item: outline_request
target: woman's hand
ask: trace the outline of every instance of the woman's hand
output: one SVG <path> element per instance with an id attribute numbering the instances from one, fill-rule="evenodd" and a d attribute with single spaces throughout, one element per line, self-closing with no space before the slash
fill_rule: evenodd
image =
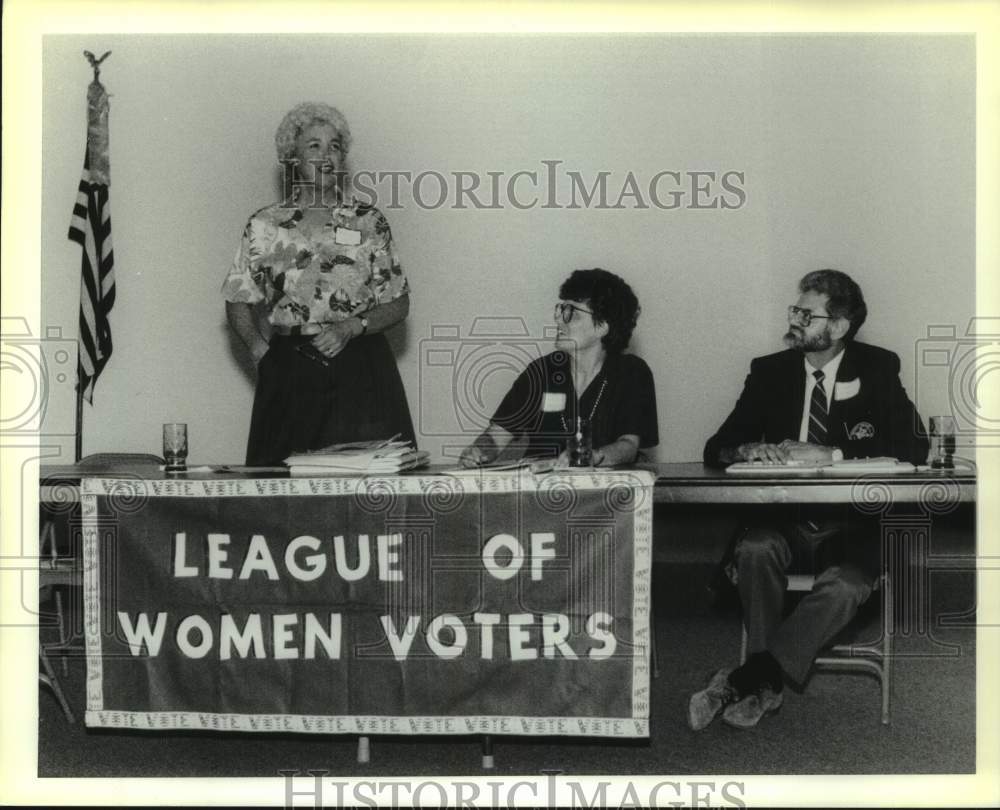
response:
<path id="1" fill-rule="evenodd" d="M 360 333 L 355 328 L 356 319 L 347 319 L 349 320 L 336 322 L 329 324 L 313 339 L 312 344 L 324 355 L 331 358 L 340 353 L 350 340 Z"/>
<path id="2" fill-rule="evenodd" d="M 269 345 L 263 341 L 251 348 L 250 351 L 255 366 L 259 366 L 260 362 L 269 350 Z"/>
<path id="3" fill-rule="evenodd" d="M 261 332 L 256 321 L 253 305 L 241 302 L 227 302 L 225 306 L 227 319 L 231 327 L 245 344 L 256 368 L 269 348 L 268 335 Z"/>
<path id="4" fill-rule="evenodd" d="M 562 469 L 571 467 L 571 454 L 569 450 L 565 449 L 560 454 L 555 461 L 554 466 L 555 469 Z M 598 467 L 602 465 L 606 458 L 606 454 L 602 450 L 596 449 L 592 452 L 592 459 L 590 467 Z"/>
<path id="5" fill-rule="evenodd" d="M 459 459 L 460 465 L 464 467 L 473 467 L 492 462 L 499 458 L 502 453 L 509 455 L 511 451 L 512 434 L 492 422 L 462 453 Z"/>
<path id="6" fill-rule="evenodd" d="M 635 463 L 639 451 L 640 437 L 635 434 L 624 434 L 616 439 L 615 441 L 593 450 L 592 463 L 593 467 L 604 466 L 615 466 Z"/>
<path id="7" fill-rule="evenodd" d="M 474 467 L 494 461 L 499 453 L 499 449 L 488 433 L 483 433 L 473 443 L 464 449 L 459 459 L 460 466 L 467 468 Z"/>

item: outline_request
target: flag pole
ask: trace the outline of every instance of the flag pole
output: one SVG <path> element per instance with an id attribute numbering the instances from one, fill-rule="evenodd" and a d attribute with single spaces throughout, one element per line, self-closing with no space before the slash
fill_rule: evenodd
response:
<path id="1" fill-rule="evenodd" d="M 78 463 L 82 458 L 82 443 L 83 421 L 83 391 L 82 387 L 78 382 L 76 393 L 76 413 L 75 436 L 75 446 L 74 463 Z M 79 379 L 79 371 L 78 373 L 78 381 Z"/>
<path id="2" fill-rule="evenodd" d="M 99 58 L 89 51 L 82 51 L 93 69 L 93 80 L 87 89 L 87 140 L 82 174 L 68 234 L 68 238 L 81 246 L 81 284 L 78 341 L 78 352 L 75 439 L 75 462 L 82 460 L 83 418 L 83 400 L 93 403 L 93 390 L 97 379 L 112 353 L 112 342 L 108 315 L 114 303 L 115 293 L 108 198 L 109 176 L 108 143 L 108 95 L 100 80 L 100 65 L 112 53 L 108 50 Z"/>

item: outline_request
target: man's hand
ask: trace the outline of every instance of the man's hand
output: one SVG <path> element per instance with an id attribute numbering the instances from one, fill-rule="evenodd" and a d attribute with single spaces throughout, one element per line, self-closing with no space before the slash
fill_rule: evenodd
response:
<path id="1" fill-rule="evenodd" d="M 331 358 L 340 353 L 346 345 L 357 333 L 351 320 L 330 323 L 313 339 L 312 344 L 324 355 Z"/>
<path id="2" fill-rule="evenodd" d="M 754 442 L 744 444 L 739 446 L 738 452 L 743 461 L 755 461 L 759 460 L 769 463 L 780 464 L 785 462 L 788 456 L 784 448 L 785 442 L 780 445 L 770 443 L 758 442 Z"/>
<path id="3" fill-rule="evenodd" d="M 790 440 L 784 440 L 778 447 L 783 450 L 788 459 L 809 462 L 829 462 L 833 460 L 833 449 L 825 446 Z"/>

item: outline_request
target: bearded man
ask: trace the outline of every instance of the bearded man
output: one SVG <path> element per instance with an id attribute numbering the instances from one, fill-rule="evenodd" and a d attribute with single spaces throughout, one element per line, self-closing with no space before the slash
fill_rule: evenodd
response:
<path id="1" fill-rule="evenodd" d="M 731 414 L 705 445 L 704 462 L 719 467 L 741 460 L 780 464 L 790 460 L 821 463 L 847 458 L 889 456 L 916 464 L 926 463 L 928 443 L 922 422 L 899 379 L 900 361 L 895 353 L 853 340 L 868 314 L 860 287 L 846 273 L 829 269 L 810 272 L 800 281 L 798 302 L 788 308 L 787 350 L 752 360 L 744 388 Z M 695 731 L 705 727 L 720 713 L 729 725 L 747 729 L 782 706 L 784 683 L 803 686 L 817 653 L 850 621 L 871 593 L 882 566 L 878 527 L 847 507 L 834 510 L 811 506 L 781 514 L 771 511 L 765 521 L 748 519 L 737 535 L 725 570 L 739 591 L 748 638 L 748 658 L 738 669 L 716 671 L 706 688 L 691 697 L 688 722 Z M 815 575 L 814 587 L 786 618 L 783 614 L 787 572 L 794 570 Z"/>

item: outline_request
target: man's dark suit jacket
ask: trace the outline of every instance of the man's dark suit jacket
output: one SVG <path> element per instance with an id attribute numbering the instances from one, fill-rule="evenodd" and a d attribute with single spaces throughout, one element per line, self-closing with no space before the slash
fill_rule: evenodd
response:
<path id="1" fill-rule="evenodd" d="M 840 448 L 846 458 L 889 456 L 916 464 L 926 464 L 929 446 L 923 424 L 899 379 L 900 361 L 896 354 L 870 344 L 847 342 L 838 371 L 834 396 L 829 408 L 827 445 Z M 720 466 L 719 451 L 749 442 L 779 443 L 787 439 L 798 440 L 804 405 L 805 375 L 803 353 L 789 349 L 778 353 L 754 359 L 742 393 L 733 410 L 718 431 L 705 445 L 704 460 L 707 465 Z"/>
<path id="2" fill-rule="evenodd" d="M 835 391 L 829 408 L 827 445 L 840 448 L 846 458 L 889 456 L 916 464 L 926 463 L 929 445 L 922 422 L 899 379 L 900 363 L 898 355 L 875 346 L 848 341 L 838 370 Z M 806 370 L 802 352 L 791 349 L 754 359 L 743 390 L 732 412 L 704 448 L 704 463 L 721 467 L 720 451 L 749 442 L 779 443 L 787 439 L 798 440 L 804 405 Z M 769 512 L 765 518 L 744 516 L 720 563 L 711 587 L 720 603 L 735 597 L 735 590 L 725 572 L 740 536 L 752 522 L 779 523 L 787 535 L 799 532 L 807 518 L 819 522 L 820 530 L 812 549 L 813 558 L 794 561 L 793 567 L 814 573 L 846 557 L 874 577 L 879 569 L 880 544 L 871 541 L 878 528 L 860 519 L 847 505 L 828 509 L 797 507 L 786 513 Z M 831 526 L 839 526 L 838 540 L 846 541 L 846 546 L 823 539 Z"/>

